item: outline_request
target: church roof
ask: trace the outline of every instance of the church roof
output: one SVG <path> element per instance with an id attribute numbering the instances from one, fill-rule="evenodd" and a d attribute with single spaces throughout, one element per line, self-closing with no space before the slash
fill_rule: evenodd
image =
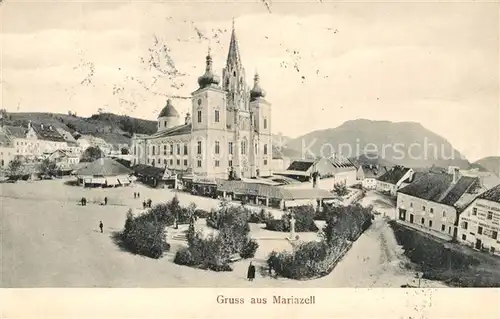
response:
<path id="1" fill-rule="evenodd" d="M 77 170 L 76 174 L 80 176 L 108 176 L 127 175 L 133 172 L 128 168 L 114 160 L 109 158 L 100 158 L 92 162 Z"/>
<path id="2" fill-rule="evenodd" d="M 172 104 L 172 101 L 169 99 L 168 98 L 166 106 L 162 109 L 158 117 L 179 117 L 179 114 Z"/>
<path id="3" fill-rule="evenodd" d="M 254 79 L 254 86 L 250 91 L 250 101 L 253 101 L 257 99 L 263 97 L 261 98 L 265 97 L 266 93 L 260 86 L 259 81 L 259 76 L 256 72 Z"/>
<path id="4" fill-rule="evenodd" d="M 183 135 L 190 134 L 191 132 L 192 124 L 183 124 L 171 128 L 166 130 L 161 131 L 149 136 L 148 138 L 151 139 L 165 137 Z"/>
<path id="5" fill-rule="evenodd" d="M 200 87 L 200 88 L 204 88 L 208 86 L 214 85 L 218 85 L 220 82 L 220 78 L 213 73 L 212 68 L 212 58 L 209 49 L 209 51 L 206 57 L 206 69 L 205 74 L 204 74 L 198 78 L 198 83 Z"/>

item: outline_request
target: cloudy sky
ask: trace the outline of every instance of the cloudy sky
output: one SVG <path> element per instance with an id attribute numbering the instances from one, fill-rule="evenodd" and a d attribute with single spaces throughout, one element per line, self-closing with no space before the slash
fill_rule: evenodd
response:
<path id="1" fill-rule="evenodd" d="M 266 97 L 273 105 L 273 131 L 295 137 L 313 130 L 335 127 L 348 120 L 360 118 L 395 121 L 414 121 L 443 136 L 471 160 L 490 155 L 500 155 L 499 71 L 499 18 L 497 5 L 493 3 L 408 3 L 386 2 L 382 3 L 346 2 L 338 4 L 313 2 L 273 1 L 269 9 L 260 1 L 247 1 L 241 4 L 222 2 L 186 2 L 164 3 L 141 1 L 100 3 L 80 1 L 59 3 L 7 2 L 0 5 L 2 82 L 1 104 L 8 111 L 46 111 L 67 113 L 69 109 L 87 117 L 99 109 L 153 120 L 169 95 L 175 97 L 174 104 L 182 114 L 190 109 L 189 94 L 197 88 L 196 78 L 204 72 L 204 61 L 208 46 L 212 49 L 215 71 L 220 75 L 225 62 L 233 16 L 249 85 L 255 71 L 259 71 L 262 87 L 268 92 Z M 154 54 L 163 47 L 171 60 L 159 58 L 160 70 L 149 67 L 150 48 Z"/>

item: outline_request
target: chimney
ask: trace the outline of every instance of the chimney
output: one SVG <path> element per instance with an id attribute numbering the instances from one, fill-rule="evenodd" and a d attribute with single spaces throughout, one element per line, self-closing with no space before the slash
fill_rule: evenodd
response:
<path id="1" fill-rule="evenodd" d="M 459 174 L 459 170 L 458 168 L 454 168 L 453 171 L 453 184 L 457 183 L 460 177 Z"/>
<path id="2" fill-rule="evenodd" d="M 185 124 L 190 124 L 191 122 L 191 116 L 189 112 L 187 112 L 185 118 Z"/>

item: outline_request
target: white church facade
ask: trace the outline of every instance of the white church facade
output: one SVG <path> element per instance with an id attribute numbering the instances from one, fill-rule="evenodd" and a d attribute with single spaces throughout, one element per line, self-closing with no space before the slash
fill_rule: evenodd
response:
<path id="1" fill-rule="evenodd" d="M 206 72 L 198 78 L 198 88 L 191 94 L 192 108 L 183 121 L 170 99 L 158 116 L 158 129 L 154 135 L 133 135 L 132 143 L 133 164 L 144 164 L 159 167 L 164 167 L 172 170 L 189 172 L 200 178 L 221 178 L 226 179 L 231 175 L 235 178 L 248 178 L 272 175 L 271 104 L 264 99 L 265 91 L 259 86 L 259 76 L 255 73 L 253 89 L 247 85 L 245 79 L 245 70 L 242 63 L 235 32 L 233 25 L 226 65 L 222 72 L 222 80 L 212 72 L 212 58 L 209 52 L 206 58 Z"/>

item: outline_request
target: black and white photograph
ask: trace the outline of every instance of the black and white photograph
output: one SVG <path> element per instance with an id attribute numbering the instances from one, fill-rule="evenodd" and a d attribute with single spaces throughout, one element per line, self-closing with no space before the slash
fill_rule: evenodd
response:
<path id="1" fill-rule="evenodd" d="M 397 288 L 405 291 L 428 288 L 500 288 L 500 194 L 499 11 L 497 2 L 447 2 L 215 1 L 28 1 L 6 1 L 0 3 L 1 44 L 0 113 L 1 288 Z M 283 295 L 266 300 L 276 304 L 325 303 L 321 296 Z M 213 304 L 239 304 L 243 299 L 215 294 Z"/>

